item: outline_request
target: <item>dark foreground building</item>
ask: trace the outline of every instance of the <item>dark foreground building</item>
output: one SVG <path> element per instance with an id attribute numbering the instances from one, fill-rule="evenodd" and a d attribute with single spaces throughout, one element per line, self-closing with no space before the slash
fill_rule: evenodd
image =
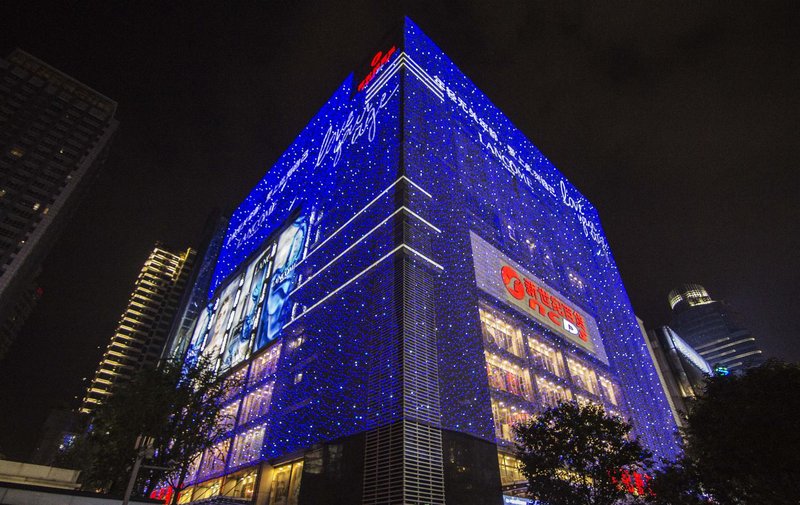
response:
<path id="1" fill-rule="evenodd" d="M 7 59 L 0 59 L 0 360 L 41 296 L 36 280 L 44 258 L 51 248 L 76 204 L 105 160 L 111 139 L 119 124 L 114 117 L 117 103 L 23 51 L 15 50 Z"/>
<path id="2" fill-rule="evenodd" d="M 594 208 L 412 22 L 406 20 L 401 35 L 382 46 L 363 69 L 345 81 L 232 216 L 217 264 L 208 302 L 186 344 L 188 361 L 202 354 L 245 381 L 226 409 L 236 420 L 214 449 L 199 456 L 182 503 L 213 498 L 221 502 L 272 504 L 501 504 L 504 494 L 519 493 L 522 479 L 512 454 L 511 425 L 562 399 L 596 403 L 633 421 L 645 444 L 660 458 L 675 454 L 674 421 Z"/>

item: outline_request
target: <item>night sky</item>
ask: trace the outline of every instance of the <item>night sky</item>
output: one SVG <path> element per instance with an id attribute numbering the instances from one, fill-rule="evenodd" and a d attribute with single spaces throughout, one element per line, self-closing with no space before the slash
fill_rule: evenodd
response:
<path id="1" fill-rule="evenodd" d="M 682 282 L 702 283 L 716 299 L 725 299 L 757 337 L 766 355 L 800 361 L 800 337 L 792 320 L 800 311 L 800 208 L 798 166 L 800 159 L 800 1 L 700 2 L 486 2 L 357 2 L 217 2 L 214 8 L 201 8 L 194 2 L 62 2 L 56 6 L 34 2 L 0 2 L 0 56 L 18 46 L 118 102 L 119 129 L 108 162 L 45 264 L 41 281 L 45 296 L 0 368 L 0 452 L 12 459 L 27 459 L 49 408 L 76 407 L 124 308 L 140 265 L 157 240 L 180 249 L 197 243 L 208 213 L 215 207 L 230 210 L 236 206 L 353 69 L 381 48 L 382 38 L 408 14 L 597 208 L 635 310 L 649 328 L 669 321 L 668 291 Z"/>

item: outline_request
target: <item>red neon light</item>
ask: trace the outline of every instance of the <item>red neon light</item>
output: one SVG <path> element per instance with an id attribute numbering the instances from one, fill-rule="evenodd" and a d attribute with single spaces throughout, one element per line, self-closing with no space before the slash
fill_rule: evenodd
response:
<path id="1" fill-rule="evenodd" d="M 390 58 L 396 50 L 396 46 L 392 46 L 384 55 L 380 50 L 376 53 L 371 61 L 371 70 L 363 80 L 358 84 L 357 89 L 360 92 L 372 81 L 380 68 L 387 63 Z"/>
<path id="2" fill-rule="evenodd" d="M 517 300 L 522 300 L 528 295 L 528 307 L 533 311 L 550 320 L 555 327 L 563 328 L 575 335 L 585 342 L 588 342 L 588 332 L 583 317 L 564 302 L 558 299 L 545 288 L 536 284 L 528 278 L 521 276 L 512 266 L 504 265 L 501 269 L 501 275 L 504 285 L 511 296 Z"/>

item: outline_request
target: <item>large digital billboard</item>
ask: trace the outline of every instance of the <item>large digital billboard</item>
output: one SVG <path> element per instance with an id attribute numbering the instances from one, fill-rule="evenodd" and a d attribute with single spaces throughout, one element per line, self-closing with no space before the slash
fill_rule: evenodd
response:
<path id="1" fill-rule="evenodd" d="M 201 356 L 214 362 L 222 370 L 229 369 L 279 338 L 282 328 L 291 311 L 290 293 L 294 289 L 297 279 L 296 267 L 303 255 L 310 225 L 308 216 L 301 215 L 293 219 L 248 262 L 243 265 L 216 293 L 198 319 L 189 348 L 190 356 Z"/>

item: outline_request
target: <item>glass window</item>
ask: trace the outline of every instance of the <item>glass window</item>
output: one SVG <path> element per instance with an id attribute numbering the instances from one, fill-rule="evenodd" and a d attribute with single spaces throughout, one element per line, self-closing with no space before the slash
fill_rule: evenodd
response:
<path id="1" fill-rule="evenodd" d="M 240 419 L 239 425 L 244 425 L 252 420 L 265 415 L 269 411 L 274 383 L 271 382 L 248 393 L 244 398 L 242 412 Z"/>
<path id="2" fill-rule="evenodd" d="M 598 388 L 597 377 L 594 370 L 572 358 L 568 358 L 567 361 L 570 373 L 572 377 L 574 384 L 583 389 L 595 395 L 599 393 Z"/>
<path id="3" fill-rule="evenodd" d="M 618 398 L 616 386 L 614 384 L 611 380 L 598 374 L 598 379 L 599 387 L 601 395 L 605 400 L 614 405 L 618 405 Z"/>
<path id="4" fill-rule="evenodd" d="M 526 481 L 526 480 L 520 468 L 520 461 L 512 455 L 504 453 L 498 452 L 498 457 L 501 480 L 503 486 Z"/>
<path id="5" fill-rule="evenodd" d="M 300 484 L 302 473 L 303 461 L 292 463 L 279 466 L 274 469 L 272 482 L 270 490 L 269 505 L 297 505 L 299 496 Z"/>
<path id="6" fill-rule="evenodd" d="M 510 363 L 495 355 L 485 353 L 487 365 L 487 373 L 490 387 L 497 389 L 529 399 L 531 390 L 530 380 L 527 372 L 517 365 Z"/>
<path id="7" fill-rule="evenodd" d="M 559 403 L 566 402 L 571 400 L 571 392 L 566 388 L 560 385 L 554 383 L 542 377 L 536 376 L 536 383 L 540 398 L 541 405 L 548 408 L 557 406 Z"/>
<path id="8" fill-rule="evenodd" d="M 524 409 L 513 405 L 509 405 L 504 402 L 492 399 L 492 409 L 495 425 L 496 437 L 501 440 L 514 441 L 514 437 L 513 426 L 519 423 L 528 423 L 532 418 L 532 414 Z"/>
<path id="9" fill-rule="evenodd" d="M 195 486 L 191 494 L 192 501 L 196 501 L 211 498 L 219 495 L 221 487 L 221 478 L 214 479 L 204 482 Z"/>
<path id="10" fill-rule="evenodd" d="M 237 401 L 221 409 L 220 413 L 217 419 L 218 433 L 221 434 L 226 433 L 234 427 L 239 406 L 239 402 Z"/>
<path id="11" fill-rule="evenodd" d="M 233 443 L 233 449 L 229 467 L 238 467 L 244 464 L 259 460 L 265 432 L 265 426 L 261 425 L 250 429 L 237 435 Z"/>
<path id="12" fill-rule="evenodd" d="M 253 498 L 255 486 L 255 482 L 257 477 L 257 469 L 255 467 L 230 475 L 226 477 L 222 490 L 222 495 L 249 500 Z"/>
<path id="13" fill-rule="evenodd" d="M 517 356 L 524 356 L 521 333 L 519 329 L 503 321 L 485 309 L 480 309 L 480 314 L 482 331 L 485 342 L 495 345 Z"/>
<path id="14" fill-rule="evenodd" d="M 546 344 L 540 338 L 530 337 L 528 341 L 532 360 L 537 367 L 561 377 L 565 376 L 564 363 L 563 358 L 559 350 L 551 346 Z"/>
<path id="15" fill-rule="evenodd" d="M 280 345 L 273 345 L 264 353 L 253 360 L 250 375 L 250 384 L 256 383 L 275 373 L 277 366 L 278 359 L 280 355 Z"/>
<path id="16" fill-rule="evenodd" d="M 230 439 L 226 439 L 205 451 L 198 474 L 198 478 L 202 479 L 211 475 L 220 473 L 224 469 L 230 444 Z"/>

